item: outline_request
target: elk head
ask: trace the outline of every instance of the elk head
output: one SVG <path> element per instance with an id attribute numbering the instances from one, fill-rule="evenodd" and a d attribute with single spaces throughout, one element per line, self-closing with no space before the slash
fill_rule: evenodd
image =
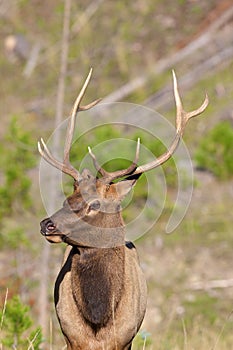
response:
<path id="1" fill-rule="evenodd" d="M 190 119 L 202 113 L 206 108 L 208 104 L 208 99 L 207 94 L 201 107 L 196 110 L 187 113 L 183 108 L 178 89 L 176 77 L 173 70 L 173 82 L 176 107 L 176 133 L 174 139 L 169 148 L 166 152 L 155 160 L 141 166 L 137 166 L 139 155 L 140 139 L 137 143 L 135 158 L 131 165 L 126 169 L 113 172 L 108 172 L 101 167 L 89 146 L 88 150 L 96 169 L 100 176 L 99 178 L 93 176 L 87 168 L 81 173 L 70 164 L 69 155 L 74 131 L 77 112 L 87 110 L 96 105 L 101 100 L 97 100 L 86 106 L 81 106 L 80 104 L 90 80 L 92 72 L 91 70 L 73 106 L 67 132 L 64 150 L 64 160 L 61 162 L 53 157 L 42 138 L 38 144 L 38 148 L 41 155 L 46 161 L 64 173 L 70 175 L 74 180 L 74 189 L 73 194 L 66 199 L 62 208 L 49 218 L 44 219 L 41 223 L 41 232 L 49 242 L 65 242 L 72 245 L 103 247 L 110 247 L 124 244 L 124 226 L 121 214 L 121 201 L 133 187 L 140 175 L 161 165 L 171 157 L 176 149 L 183 134 L 187 123 Z"/>

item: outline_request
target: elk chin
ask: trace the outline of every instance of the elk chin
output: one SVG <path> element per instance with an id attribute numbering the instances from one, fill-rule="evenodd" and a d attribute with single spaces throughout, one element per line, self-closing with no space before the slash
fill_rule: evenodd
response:
<path id="1" fill-rule="evenodd" d="M 41 231 L 41 234 L 45 237 L 48 242 L 53 243 L 60 243 L 64 242 L 64 237 L 66 236 L 59 231 L 55 231 L 50 233 Z"/>
<path id="2" fill-rule="evenodd" d="M 45 236 L 44 236 L 49 243 L 60 243 L 64 242 L 63 237 L 63 235 L 54 233 L 54 234 L 49 235 Z"/>

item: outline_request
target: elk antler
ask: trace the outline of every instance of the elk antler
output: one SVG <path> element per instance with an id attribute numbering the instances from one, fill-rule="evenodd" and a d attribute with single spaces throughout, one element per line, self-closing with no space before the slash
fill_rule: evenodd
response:
<path id="1" fill-rule="evenodd" d="M 172 71 L 173 77 L 173 85 L 176 107 L 176 134 L 174 139 L 171 145 L 167 151 L 162 155 L 155 160 L 151 162 L 141 166 L 135 167 L 139 156 L 139 140 L 137 146 L 136 156 L 134 161 L 128 169 L 109 173 L 99 166 L 95 156 L 89 148 L 89 152 L 94 162 L 96 169 L 100 172 L 103 177 L 103 182 L 109 182 L 115 179 L 125 176 L 129 175 L 131 177 L 139 177 L 143 173 L 155 168 L 161 165 L 169 159 L 173 154 L 177 148 L 179 144 L 181 138 L 184 132 L 188 120 L 202 113 L 206 108 L 208 104 L 208 98 L 207 93 L 204 101 L 201 106 L 197 109 L 190 112 L 186 112 L 183 108 L 181 99 L 179 94 L 176 76 L 174 71 Z"/>
<path id="2" fill-rule="evenodd" d="M 162 155 L 155 160 L 151 162 L 144 165 L 140 166 L 134 171 L 132 175 L 139 175 L 150 170 L 155 168 L 161 165 L 169 159 L 173 154 L 177 148 L 179 144 L 180 140 L 183 135 L 187 122 L 193 117 L 200 115 L 205 110 L 208 105 L 209 99 L 206 93 L 205 99 L 201 106 L 197 109 L 190 112 L 186 112 L 183 108 L 182 102 L 179 94 L 177 81 L 176 76 L 174 70 L 172 71 L 173 77 L 173 87 L 176 106 L 176 134 L 174 139 L 168 150 Z"/>
<path id="3" fill-rule="evenodd" d="M 137 163 L 139 158 L 140 144 L 140 138 L 138 138 L 137 143 L 136 151 L 134 160 L 131 164 L 127 169 L 120 170 L 113 172 L 108 172 L 101 167 L 98 162 L 90 147 L 88 147 L 88 149 L 89 153 L 93 160 L 94 165 L 96 169 L 103 177 L 108 183 L 115 179 L 119 178 L 132 174 L 137 168 Z"/>
<path id="4" fill-rule="evenodd" d="M 49 163 L 53 166 L 65 173 L 71 176 L 76 180 L 79 181 L 81 177 L 80 173 L 70 164 L 70 152 L 75 126 L 76 116 L 78 111 L 84 111 L 89 109 L 96 105 L 101 99 L 96 100 L 89 104 L 84 106 L 80 106 L 80 104 L 84 95 L 92 75 L 92 69 L 91 69 L 76 100 L 71 111 L 71 115 L 67 129 L 66 136 L 64 151 L 64 158 L 63 163 L 54 158 L 41 137 L 41 142 L 38 142 L 38 149 L 42 157 Z"/>

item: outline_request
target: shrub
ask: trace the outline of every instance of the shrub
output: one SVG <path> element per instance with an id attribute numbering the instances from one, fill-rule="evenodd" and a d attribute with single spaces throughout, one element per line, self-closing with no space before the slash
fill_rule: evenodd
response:
<path id="1" fill-rule="evenodd" d="M 21 127 L 18 122 L 15 116 L 11 121 L 9 128 L 5 136 L 2 144 L 0 148 L 1 155 L 0 167 L 3 174 L 3 180 L 0 189 L 0 221 L 4 216 L 12 214 L 13 209 L 16 205 L 20 208 L 28 208 L 32 205 L 30 194 L 31 181 L 27 175 L 27 171 L 35 166 L 35 157 L 32 150 L 33 141 L 30 132 Z"/>
<path id="2" fill-rule="evenodd" d="M 233 129 L 232 124 L 228 121 L 223 121 L 211 129 L 202 141 L 199 146 L 195 156 L 195 159 L 198 167 L 209 170 L 210 171 L 221 180 L 225 180 L 229 179 L 233 177 Z"/>
<path id="3" fill-rule="evenodd" d="M 1 343 L 5 346 L 10 349 L 14 349 L 21 350 L 30 349 L 39 350 L 39 347 L 42 342 L 42 335 L 40 327 L 31 330 L 33 322 L 28 314 L 29 312 L 29 307 L 23 304 L 18 296 L 14 296 L 10 301 L 8 301 L 4 312 L 0 312 L 1 326 L 2 327 L 1 332 L 3 335 L 3 337 L 1 333 L 1 338 L 0 345 L 1 347 Z"/>

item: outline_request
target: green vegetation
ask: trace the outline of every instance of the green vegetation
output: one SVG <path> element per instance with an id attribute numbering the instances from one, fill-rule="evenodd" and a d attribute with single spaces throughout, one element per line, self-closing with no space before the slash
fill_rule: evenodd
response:
<path id="1" fill-rule="evenodd" d="M 209 170 L 221 180 L 227 180 L 233 177 L 233 127 L 231 121 L 221 121 L 210 130 L 207 135 L 205 135 L 199 146 L 195 155 L 195 157 L 198 167 Z"/>
<path id="2" fill-rule="evenodd" d="M 217 298 L 211 296 L 207 293 L 198 293 L 193 300 L 187 301 L 184 304 L 184 306 L 188 315 L 188 319 L 187 317 L 185 318 L 186 322 L 186 327 L 190 327 L 189 328 L 193 326 L 193 320 L 196 316 L 200 319 L 202 319 L 202 325 L 204 320 L 204 323 L 205 321 L 207 326 L 213 326 L 216 321 L 218 318 L 218 311 L 215 306 L 216 306 L 218 302 Z"/>
<path id="3" fill-rule="evenodd" d="M 135 153 L 136 142 L 139 137 L 141 144 L 157 157 L 164 153 L 167 149 L 162 142 L 146 132 L 132 132 L 121 130 L 120 126 L 112 126 L 111 124 L 107 124 L 98 127 L 91 132 L 84 135 L 72 145 L 71 154 L 71 160 L 72 164 L 79 166 L 77 159 L 77 154 L 82 158 L 87 152 L 88 146 L 92 145 L 97 146 L 112 139 L 120 139 L 124 135 L 123 137 L 127 139 L 135 141 L 132 148 L 132 161 Z M 113 157 L 113 159 L 102 165 L 108 171 L 113 171 L 126 168 L 130 165 L 130 161 L 125 159 L 120 158 L 121 156 L 121 149 L 117 150 L 117 158 L 114 158 L 114 155 L 116 155 L 116 150 L 114 150 Z M 172 187 L 176 187 L 176 175 L 177 171 L 176 169 L 175 162 L 172 157 L 170 160 L 163 165 L 163 170 L 166 178 L 166 182 L 168 186 Z M 142 156 L 138 159 L 142 165 L 145 161 Z M 91 167 L 92 162 L 89 156 L 90 164 Z"/>
<path id="4" fill-rule="evenodd" d="M 9 125 L 8 131 L 5 134 L 3 142 L 0 146 L 1 159 L 0 160 L 0 166 L 3 177 L 2 183 L 0 187 L 0 227 L 2 228 L 0 234 L 0 245 L 5 244 L 9 247 L 16 249 L 18 242 L 24 243 L 28 242 L 23 229 L 18 223 L 15 223 L 11 229 L 6 231 L 4 228 L 6 219 L 13 215 L 21 214 L 26 210 L 30 210 L 32 207 L 32 202 L 30 190 L 31 188 L 31 180 L 28 174 L 29 170 L 35 167 L 36 161 L 33 151 L 33 140 L 29 131 L 26 130 L 19 125 L 18 118 L 13 117 Z"/>
<path id="5" fill-rule="evenodd" d="M 19 124 L 18 118 L 14 117 L 11 121 L 9 128 L 5 135 L 2 143 L 0 147 L 1 158 L 0 163 L 1 170 L 4 178 L 3 183 L 0 187 L 0 223 L 4 216 L 12 214 L 14 209 L 18 208 L 18 210 L 27 209 L 32 205 L 30 194 L 31 180 L 27 173 L 28 170 L 34 168 L 36 163 L 33 153 L 34 144 L 30 133 L 22 128 Z"/>
<path id="6" fill-rule="evenodd" d="M 29 314 L 29 307 L 22 303 L 22 302 L 17 295 L 10 300 L 6 302 L 5 309 L 0 312 L 1 327 L 0 332 L 0 347 L 3 345 L 8 349 L 26 350 L 27 349 L 35 350 L 39 350 L 40 346 L 42 342 L 42 335 L 41 328 L 39 327 L 35 329 L 33 326 L 33 322 Z"/>

